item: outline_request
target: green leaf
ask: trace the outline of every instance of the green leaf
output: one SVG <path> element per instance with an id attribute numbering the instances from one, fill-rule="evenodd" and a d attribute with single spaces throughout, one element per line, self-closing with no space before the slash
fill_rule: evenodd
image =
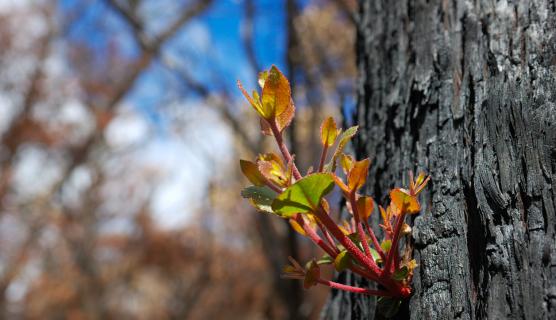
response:
<path id="1" fill-rule="evenodd" d="M 271 205 L 275 198 L 276 193 L 269 188 L 265 186 L 251 186 L 242 190 L 241 193 L 242 197 L 249 199 L 255 208 L 260 211 L 273 214 L 277 214 L 272 209 Z"/>
<path id="2" fill-rule="evenodd" d="M 384 297 L 379 297 L 377 301 L 377 306 L 378 312 L 386 318 L 390 318 L 394 316 L 398 313 L 399 308 L 401 304 L 401 300 L 400 299 Z"/>
<path id="3" fill-rule="evenodd" d="M 358 128 L 358 126 L 354 126 L 349 128 L 340 135 L 338 145 L 332 157 L 330 162 L 325 166 L 324 171 L 327 172 L 334 172 L 336 169 L 336 163 L 337 159 L 340 155 L 347 144 L 351 139 L 357 132 Z"/>
<path id="4" fill-rule="evenodd" d="M 290 217 L 297 213 L 306 213 L 316 210 L 322 198 L 332 190 L 334 185 L 333 179 L 329 174 L 321 173 L 317 173 L 306 176 L 289 187 L 280 194 L 272 203 L 272 207 L 273 211 L 284 216 Z"/>
<path id="5" fill-rule="evenodd" d="M 336 257 L 334 261 L 334 264 L 336 271 L 341 272 L 345 270 L 350 266 L 351 262 L 351 257 L 347 251 L 343 249 Z"/>
<path id="6" fill-rule="evenodd" d="M 393 242 L 390 239 L 382 241 L 381 245 L 380 245 L 384 253 L 390 252 L 389 251 L 391 247 L 392 243 Z"/>
<path id="7" fill-rule="evenodd" d="M 375 249 L 371 248 L 370 247 L 370 251 L 373 258 L 376 263 L 382 263 L 382 259 L 380 255 Z"/>
<path id="8" fill-rule="evenodd" d="M 409 270 L 407 266 L 403 266 L 403 267 L 395 271 L 392 276 L 393 279 L 399 281 L 405 280 L 409 272 Z"/>

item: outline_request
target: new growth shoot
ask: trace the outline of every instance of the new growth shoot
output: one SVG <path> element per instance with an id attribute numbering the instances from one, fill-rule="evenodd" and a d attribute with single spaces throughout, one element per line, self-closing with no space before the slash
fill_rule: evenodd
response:
<path id="1" fill-rule="evenodd" d="M 313 259 L 303 266 L 290 257 L 291 264 L 284 268 L 283 278 L 303 280 L 306 289 L 318 284 L 355 293 L 378 296 L 386 300 L 398 302 L 411 295 L 411 282 L 416 263 L 409 254 L 400 254 L 400 238 L 410 233 L 411 229 L 404 221 L 407 215 L 417 214 L 421 211 L 418 196 L 430 179 L 422 172 L 415 178 L 411 172 L 408 189 L 397 188 L 390 191 L 390 204 L 385 208 L 378 206 L 382 220 L 383 238 L 379 239 L 369 224 L 369 218 L 376 206 L 372 197 L 359 193 L 366 181 L 370 163 L 369 158 L 358 161 L 342 151 L 357 131 L 356 125 L 344 131 L 338 128 L 333 118 L 326 118 L 321 127 L 321 138 L 322 150 L 317 171 L 303 176 L 298 169 L 290 152 L 283 139 L 283 133 L 293 119 L 295 111 L 288 79 L 273 65 L 270 70 L 259 73 L 259 85 L 262 90 L 261 94 L 255 89 L 250 96 L 238 81 L 238 86 L 260 118 L 262 134 L 274 137 L 281 155 L 267 153 L 259 155 L 255 161 L 240 160 L 241 170 L 252 184 L 241 192 L 258 211 L 275 215 L 288 220 L 292 228 L 321 248 L 326 254 L 319 259 Z M 378 284 L 378 289 L 374 290 L 341 284 L 321 277 L 320 265 L 331 264 L 338 272 L 349 270 Z M 346 200 L 348 210 L 351 215 L 349 220 L 338 223 L 332 219 L 328 203 L 325 196 L 338 186 Z"/>

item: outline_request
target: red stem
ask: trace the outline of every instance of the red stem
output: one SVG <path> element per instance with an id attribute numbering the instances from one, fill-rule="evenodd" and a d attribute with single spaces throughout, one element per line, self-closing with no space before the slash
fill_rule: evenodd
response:
<path id="1" fill-rule="evenodd" d="M 393 297 L 394 295 L 388 292 L 381 290 L 374 290 L 357 287 L 346 285 L 331 281 L 327 280 L 319 279 L 316 281 L 319 283 L 330 287 L 333 288 L 350 292 L 363 294 L 377 296 L 389 297 Z"/>
<path id="2" fill-rule="evenodd" d="M 325 238 L 330 246 L 332 247 L 336 254 L 340 253 L 336 246 L 334 241 L 330 234 L 320 220 L 316 219 L 318 225 Z"/>
<path id="3" fill-rule="evenodd" d="M 275 120 L 273 121 L 269 121 L 268 123 L 271 130 L 279 148 L 287 164 L 291 162 L 293 170 L 293 174 L 296 180 L 300 180 L 302 177 L 300 173 L 293 160 L 293 158 L 283 140 L 282 134 L 279 130 L 276 124 Z"/>
<path id="4" fill-rule="evenodd" d="M 381 257 L 384 262 L 385 260 L 385 255 L 372 229 L 369 225 L 367 221 L 364 222 L 368 233 L 369 233 L 374 246 Z"/>
<path id="5" fill-rule="evenodd" d="M 372 259 L 364 255 L 348 237 L 340 230 L 336 224 L 327 214 L 323 212 L 321 207 L 321 210 L 317 210 L 315 213 L 317 217 L 322 221 L 324 225 L 332 234 L 345 248 L 356 260 L 366 267 L 373 273 L 377 275 L 381 274 L 381 271 L 376 264 Z"/>
<path id="6" fill-rule="evenodd" d="M 328 145 L 326 144 L 324 144 L 323 147 L 321 154 L 321 158 L 320 159 L 318 172 L 322 172 L 323 170 L 324 164 L 326 157 L 328 149 Z"/>
<path id="7" fill-rule="evenodd" d="M 389 274 L 393 271 L 390 268 L 394 255 L 396 255 L 398 251 L 397 246 L 399 241 L 399 237 L 402 225 L 403 225 L 405 217 L 405 212 L 403 212 L 399 215 L 394 232 L 394 237 L 392 242 L 391 247 L 388 253 L 387 260 L 385 264 L 384 271 L 387 274 Z"/>
<path id="8" fill-rule="evenodd" d="M 334 258 L 335 258 L 337 254 L 335 250 L 322 240 L 315 231 L 314 229 L 313 229 L 306 223 L 301 214 L 297 214 L 295 218 L 295 219 L 302 227 L 307 235 L 314 243 L 320 247 L 329 255 Z"/>

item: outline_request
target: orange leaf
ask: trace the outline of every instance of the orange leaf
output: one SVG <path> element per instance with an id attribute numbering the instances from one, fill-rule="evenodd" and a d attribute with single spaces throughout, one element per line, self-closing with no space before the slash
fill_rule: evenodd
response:
<path id="1" fill-rule="evenodd" d="M 348 175 L 348 186 L 350 190 L 356 190 L 362 187 L 366 181 L 367 176 L 370 162 L 368 158 L 363 160 L 355 162 L 353 166 Z"/>
<path id="2" fill-rule="evenodd" d="M 259 171 L 258 166 L 254 163 L 250 161 L 244 160 L 240 160 L 240 164 L 241 170 L 247 179 L 252 183 L 257 186 L 261 186 L 265 185 L 265 179 L 261 173 Z"/>
<path id="3" fill-rule="evenodd" d="M 298 222 L 293 219 L 289 219 L 289 222 L 292 228 L 297 232 L 303 236 L 306 236 L 305 230 L 303 228 Z"/>
<path id="4" fill-rule="evenodd" d="M 268 112 L 269 117 L 265 117 L 267 120 L 280 115 L 290 107 L 291 103 L 291 91 L 289 82 L 285 76 L 281 73 L 277 67 L 273 66 L 268 72 L 265 80 L 264 81 L 264 86 L 262 90 L 262 101 L 263 109 Z"/>
<path id="5" fill-rule="evenodd" d="M 420 205 L 416 197 L 410 195 L 405 189 L 397 188 L 390 191 L 390 197 L 393 204 L 400 210 L 405 213 L 412 214 L 419 213 L 420 209 Z"/>
<path id="6" fill-rule="evenodd" d="M 348 187 L 339 177 L 332 173 L 331 175 L 333 179 L 340 189 L 345 192 L 348 193 L 350 192 L 350 189 Z"/>
<path id="7" fill-rule="evenodd" d="M 277 126 L 279 131 L 281 132 L 288 126 L 289 126 L 294 117 L 295 111 L 295 107 L 293 101 L 290 101 L 290 103 L 288 107 L 281 113 L 276 117 Z"/>
<path id="8" fill-rule="evenodd" d="M 374 208 L 374 202 L 372 198 L 371 197 L 361 196 L 356 200 L 357 209 L 359 216 L 360 220 L 363 221 L 367 220 L 371 214 Z"/>

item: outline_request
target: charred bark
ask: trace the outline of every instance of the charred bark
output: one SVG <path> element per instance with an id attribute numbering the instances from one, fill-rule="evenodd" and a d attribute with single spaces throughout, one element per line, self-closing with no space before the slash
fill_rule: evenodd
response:
<path id="1" fill-rule="evenodd" d="M 358 104 L 355 118 L 360 126 L 359 138 L 354 145 L 358 158 L 370 156 L 373 162 L 366 192 L 384 203 L 389 188 L 407 183 L 407 170 L 424 170 L 432 176 L 432 182 L 422 197 L 423 211 L 413 221 L 414 255 L 419 264 L 413 283 L 414 295 L 397 317 L 412 319 L 556 319 L 556 53 L 556 3 L 552 1 L 439 1 L 362 1 L 358 19 Z M 375 304 L 364 297 L 335 292 L 324 312 L 327 319 L 367 319 L 373 317 Z"/>

